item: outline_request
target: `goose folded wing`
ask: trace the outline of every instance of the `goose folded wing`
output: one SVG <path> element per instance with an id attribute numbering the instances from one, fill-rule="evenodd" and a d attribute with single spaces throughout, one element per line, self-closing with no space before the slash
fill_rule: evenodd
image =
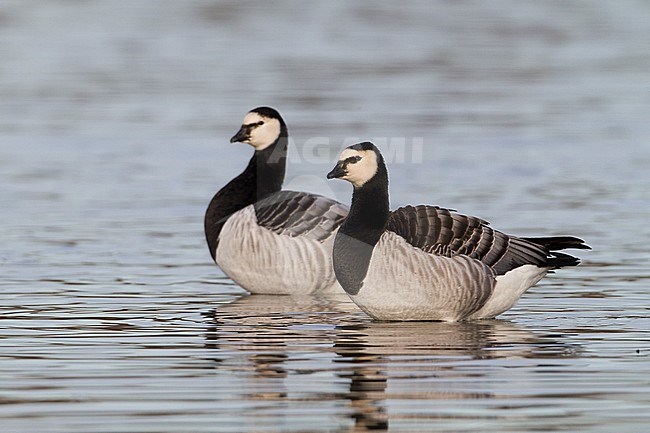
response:
<path id="1" fill-rule="evenodd" d="M 256 214 L 259 225 L 278 234 L 293 236 L 306 236 L 315 240 L 322 241 L 330 237 L 335 230 L 339 227 L 348 212 L 348 207 L 332 199 L 315 194 L 291 191 L 281 191 L 255 203 Z"/>
<path id="2" fill-rule="evenodd" d="M 387 229 L 401 236 L 411 245 L 433 255 L 452 257 L 463 255 L 479 260 L 494 270 L 497 275 L 502 275 L 513 269 L 526 264 L 531 264 L 542 267 L 551 266 L 548 248 L 524 239 L 507 235 L 491 228 L 488 222 L 479 218 L 456 213 L 451 210 L 434 206 L 419 205 L 402 207 L 392 212 L 387 223 Z"/>

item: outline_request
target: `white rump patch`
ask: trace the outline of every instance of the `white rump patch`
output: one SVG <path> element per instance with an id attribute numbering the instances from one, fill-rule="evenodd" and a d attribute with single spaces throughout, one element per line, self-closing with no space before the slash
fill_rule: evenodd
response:
<path id="1" fill-rule="evenodd" d="M 470 319 L 475 319 L 492 318 L 510 309 L 528 289 L 539 282 L 547 273 L 549 268 L 542 268 L 531 264 L 527 264 L 514 269 L 502 275 L 496 277 L 496 284 L 493 294 L 484 306 L 470 317 Z"/>

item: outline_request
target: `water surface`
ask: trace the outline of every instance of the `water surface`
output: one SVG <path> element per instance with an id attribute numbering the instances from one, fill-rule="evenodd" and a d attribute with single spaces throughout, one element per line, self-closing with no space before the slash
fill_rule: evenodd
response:
<path id="1" fill-rule="evenodd" d="M 6 1 L 0 4 L 0 342 L 0 416 L 4 432 L 231 432 L 396 431 L 519 431 L 640 432 L 650 423 L 650 290 L 650 225 L 649 75 L 650 4 L 642 1 L 458 2 L 281 2 L 153 1 Z M 595 250 L 580 253 L 584 265 L 551 274 L 499 319 L 474 323 L 375 323 L 344 298 L 248 296 L 211 264 L 202 231 L 203 211 L 214 192 L 243 169 L 251 150 L 228 142 L 247 110 L 259 105 L 273 105 L 286 117 L 293 140 L 286 185 L 350 201 L 349 185 L 324 179 L 344 143 L 373 138 L 389 159 L 392 206 L 427 202 L 487 218 L 499 229 L 522 235 L 572 234 L 585 238 Z"/>

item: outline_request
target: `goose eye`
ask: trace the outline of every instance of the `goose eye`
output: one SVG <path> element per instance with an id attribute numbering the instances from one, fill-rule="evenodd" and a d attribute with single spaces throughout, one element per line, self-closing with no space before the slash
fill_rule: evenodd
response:
<path id="1" fill-rule="evenodd" d="M 347 158 L 346 161 L 351 164 L 352 164 L 356 163 L 362 159 L 360 156 L 354 156 Z"/>
<path id="2" fill-rule="evenodd" d="M 259 121 L 258 123 L 257 121 L 257 126 L 260 126 L 264 124 L 264 121 Z"/>

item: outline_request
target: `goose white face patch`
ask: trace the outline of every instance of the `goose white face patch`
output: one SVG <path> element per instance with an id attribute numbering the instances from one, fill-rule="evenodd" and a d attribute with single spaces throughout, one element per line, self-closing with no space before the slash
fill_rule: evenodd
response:
<path id="1" fill-rule="evenodd" d="M 378 168 L 377 155 L 373 150 L 361 150 L 347 149 L 343 150 L 339 158 L 339 162 L 343 163 L 345 167 L 346 173 L 341 179 L 344 179 L 353 184 L 355 188 L 360 187 L 375 176 Z"/>
<path id="2" fill-rule="evenodd" d="M 262 150 L 268 147 L 276 141 L 280 135 L 281 131 L 281 125 L 278 119 L 264 117 L 255 112 L 249 112 L 245 117 L 242 123 L 243 126 L 250 126 L 251 128 L 249 139 L 245 141 L 257 150 Z"/>

